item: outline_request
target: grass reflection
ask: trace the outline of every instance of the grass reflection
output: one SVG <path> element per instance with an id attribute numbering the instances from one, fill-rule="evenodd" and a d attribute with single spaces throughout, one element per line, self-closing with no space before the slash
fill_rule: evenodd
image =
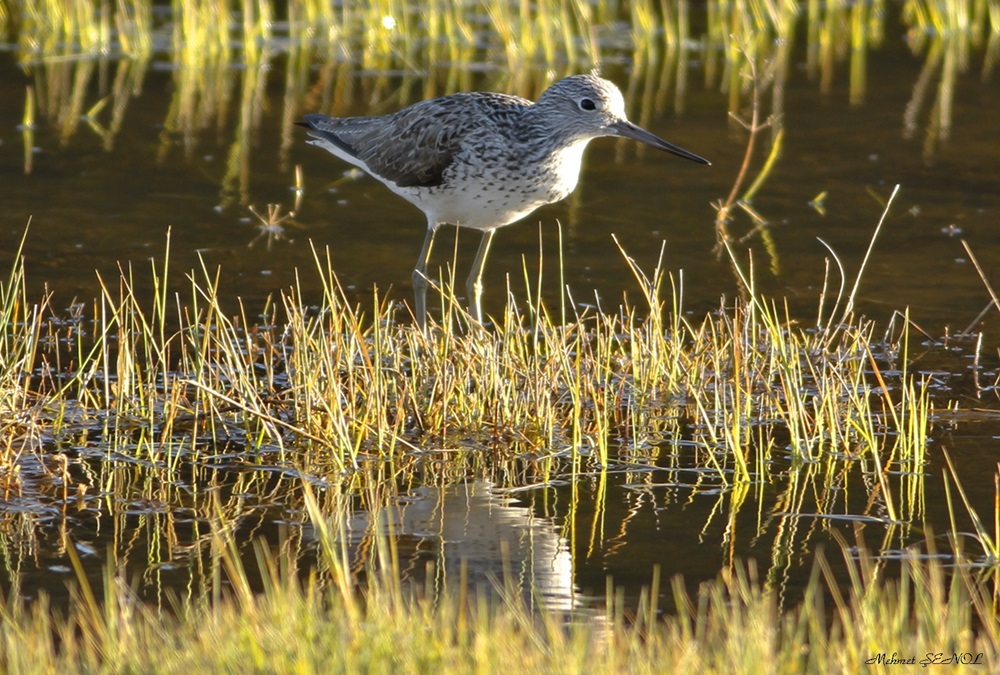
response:
<path id="1" fill-rule="evenodd" d="M 651 111 L 661 112 L 666 105 L 682 111 L 687 94 L 691 60 L 704 61 L 705 84 L 727 92 L 729 112 L 743 114 L 756 72 L 769 81 L 764 109 L 776 119 L 784 112 L 784 88 L 792 72 L 794 46 L 804 24 L 806 68 L 823 93 L 831 92 L 839 63 L 849 58 L 849 99 L 856 104 L 864 101 L 869 53 L 883 45 L 888 17 L 895 7 L 880 0 L 871 3 L 807 1 L 713 0 L 694 9 L 686 0 L 651 2 L 432 3 L 419 14 L 407 3 L 384 0 L 340 4 L 325 2 L 291 3 L 284 17 L 268 1 L 182 0 L 157 14 L 146 0 L 124 0 L 111 4 L 2 0 L 0 13 L 17 39 L 19 59 L 36 80 L 41 115 L 61 120 L 63 141 L 74 135 L 98 77 L 102 96 L 114 96 L 115 123 L 98 133 L 113 135 L 120 126 L 123 93 L 135 97 L 153 54 L 167 54 L 175 77 L 174 100 L 166 114 L 164 128 L 179 135 L 190 154 L 198 131 L 211 128 L 229 116 L 229 107 L 266 101 L 264 75 L 279 57 L 286 60 L 285 107 L 301 113 L 304 92 L 319 88 L 319 109 L 337 114 L 355 100 L 353 77 L 359 72 L 375 74 L 364 82 L 363 98 L 373 111 L 463 89 L 483 87 L 532 97 L 560 76 L 628 61 L 634 68 L 627 90 L 630 101 L 641 101 L 643 115 L 633 115 L 641 124 Z M 951 108 L 956 77 L 967 70 L 972 50 L 985 50 L 984 77 L 996 62 L 1000 17 L 998 0 L 907 1 L 900 12 L 915 53 L 924 53 L 926 74 L 918 81 L 906 123 L 911 132 L 933 72 L 940 72 L 938 95 L 927 133 L 945 138 L 952 123 Z M 255 128 L 254 117 L 241 114 L 232 157 L 246 157 L 245 136 Z M 104 77 L 105 60 L 119 61 L 119 74 L 109 88 Z M 477 71 L 489 72 L 486 84 L 473 75 Z"/>

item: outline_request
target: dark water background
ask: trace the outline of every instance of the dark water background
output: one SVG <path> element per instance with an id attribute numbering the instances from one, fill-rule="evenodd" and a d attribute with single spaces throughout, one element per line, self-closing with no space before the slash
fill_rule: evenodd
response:
<path id="1" fill-rule="evenodd" d="M 423 214 L 368 177 L 342 179 L 349 167 L 306 143 L 281 104 L 283 70 L 276 59 L 256 126 L 241 158 L 248 168 L 245 189 L 223 181 L 238 121 L 235 107 L 211 129 L 197 133 L 191 146 L 162 128 L 176 82 L 165 61 L 152 64 L 110 149 L 85 125 L 63 140 L 52 116 L 38 115 L 32 173 L 25 175 L 20 125 L 26 88 L 34 76 L 9 51 L 0 55 L 0 265 L 8 266 L 30 218 L 25 254 L 30 292 L 53 291 L 57 310 L 99 296 L 97 274 L 115 281 L 119 264 L 144 269 L 163 256 L 168 227 L 171 234 L 172 287 L 187 290 L 184 274 L 204 261 L 210 269 L 220 265 L 222 296 L 242 299 L 251 311 L 300 278 L 305 297 L 321 297 L 308 241 L 330 248 L 335 269 L 352 300 L 368 304 L 375 286 L 398 301 L 410 301 L 410 275 L 423 235 Z M 786 297 L 797 319 L 813 321 L 828 253 L 816 238 L 824 239 L 842 259 L 851 283 L 894 185 L 902 186 L 861 284 L 858 310 L 885 325 L 894 312 L 909 307 L 912 319 L 934 339 L 971 325 L 989 299 L 960 242 L 966 239 L 992 280 L 1000 276 L 1000 90 L 976 51 L 956 83 L 952 120 L 946 139 L 931 133 L 934 101 L 910 105 L 925 63 L 907 47 L 901 27 L 890 22 L 893 31 L 869 57 L 864 95 L 852 103 L 846 64 L 838 67 L 827 92 L 807 73 L 800 53 L 784 86 L 784 147 L 773 172 L 754 200 L 774 240 L 774 263 L 758 237 L 735 247 L 739 257 L 752 248 L 759 288 L 774 297 Z M 733 522 L 726 521 L 724 489 L 706 490 L 692 474 L 667 470 L 646 485 L 626 473 L 612 473 L 604 506 L 588 510 L 598 479 L 585 477 L 573 498 L 566 484 L 505 493 L 512 485 L 413 489 L 401 503 L 411 512 L 400 545 L 415 560 L 481 556 L 484 579 L 500 569 L 496 532 L 512 531 L 531 538 L 532 553 L 516 548 L 514 556 L 544 571 L 543 596 L 601 595 L 608 574 L 634 594 L 659 564 L 667 577 L 683 572 L 691 583 L 710 578 L 734 556 L 758 559 L 770 578 L 805 577 L 813 550 L 829 541 L 807 516 L 798 535 L 784 539 L 791 524 L 771 491 L 753 495 Z M 522 258 L 534 282 L 541 239 L 545 254 L 544 296 L 558 308 L 557 221 L 564 227 L 566 281 L 577 301 L 613 306 L 637 287 L 611 236 L 648 271 L 666 242 L 665 267 L 683 277 L 684 309 L 699 318 L 738 291 L 729 262 L 715 257 L 714 203 L 728 194 L 743 158 L 747 134 L 727 116 L 727 93 L 698 84 L 705 78 L 701 62 L 691 61 L 682 112 L 669 108 L 642 121 L 651 131 L 714 162 L 709 168 L 609 140 L 594 141 L 587 153 L 580 186 L 571 200 L 542 209 L 496 236 L 486 275 L 486 311 L 500 311 L 507 275 L 516 297 L 523 297 Z M 926 519 L 940 532 L 949 528 L 942 508 L 940 447 L 950 450 L 967 481 L 964 487 L 985 512 L 991 507 L 1000 428 L 988 417 L 978 421 L 938 422 L 928 467 Z M 979 388 L 970 379 L 971 342 L 941 350 L 929 340 L 917 355 L 917 368 L 940 373 L 939 407 L 954 399 L 967 408 L 994 408 L 998 315 L 986 314 Z M 141 550 L 158 510 L 138 504 L 117 514 L 111 528 L 95 513 L 73 515 L 96 571 L 111 532 L 135 529 L 134 549 Z M 41 510 L 42 545 L 24 574 L 28 587 L 58 589 L 69 572 L 58 542 L 58 514 Z M 287 238 L 265 245 L 247 206 L 292 205 L 295 165 L 302 165 L 305 193 Z M 261 504 L 243 533 L 278 540 L 279 523 L 297 518 L 279 502 Z M 479 236 L 461 234 L 458 279 L 463 278 Z M 151 573 L 184 584 L 183 562 Z M 434 263 L 450 260 L 452 238 L 440 236 Z M 366 81 L 383 75 L 362 73 L 342 86 L 365 92 Z M 603 74 L 624 86 L 628 68 L 611 64 Z M 97 76 L 85 93 L 95 101 L 107 93 Z M 448 542 L 488 540 L 476 554 Z M 360 94 L 344 113 L 372 113 Z M 370 515 L 359 503 L 356 525 L 363 530 Z M 825 191 L 824 214 L 809 202 Z M 314 112 L 315 97 L 305 99 L 299 113 Z M 484 88 L 497 81 L 487 70 L 478 78 Z M 738 235 L 749 229 L 745 218 L 732 226 Z M 865 505 L 852 503 L 845 513 L 859 514 Z M 860 486 L 844 503 L 866 495 Z M 457 520 L 457 534 L 442 523 Z M 683 443 L 669 451 L 684 456 Z M 420 98 L 415 84 L 407 96 Z"/>

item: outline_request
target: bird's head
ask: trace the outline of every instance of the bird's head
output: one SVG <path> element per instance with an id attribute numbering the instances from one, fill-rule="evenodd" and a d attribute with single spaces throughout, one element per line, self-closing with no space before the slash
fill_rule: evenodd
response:
<path id="1" fill-rule="evenodd" d="M 675 146 L 628 121 L 625 111 L 624 99 L 618 87 L 611 82 L 594 74 L 571 76 L 558 81 L 546 90 L 535 105 L 539 113 L 545 115 L 548 124 L 553 132 L 574 140 L 584 141 L 605 136 L 615 136 L 629 138 L 698 163 L 709 164 L 707 160 Z"/>

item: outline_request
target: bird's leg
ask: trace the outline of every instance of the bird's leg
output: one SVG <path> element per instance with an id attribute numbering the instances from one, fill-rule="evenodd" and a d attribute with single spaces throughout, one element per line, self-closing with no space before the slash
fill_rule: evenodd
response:
<path id="1" fill-rule="evenodd" d="M 482 293 L 482 275 L 488 253 L 495 230 L 491 229 L 484 232 L 479 248 L 467 281 L 467 292 L 472 316 L 478 323 L 482 323 L 481 297 Z"/>
<path id="2" fill-rule="evenodd" d="M 426 269 L 430 256 L 434 238 L 437 228 L 436 224 L 430 224 L 427 231 L 415 268 L 412 274 L 412 281 L 414 289 L 415 305 L 414 310 L 417 324 L 421 331 L 426 331 L 426 298 L 428 283 L 426 275 Z"/>

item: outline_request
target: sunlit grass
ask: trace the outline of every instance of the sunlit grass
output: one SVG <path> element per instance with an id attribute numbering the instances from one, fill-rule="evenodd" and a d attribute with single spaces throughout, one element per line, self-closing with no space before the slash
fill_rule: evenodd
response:
<path id="1" fill-rule="evenodd" d="M 378 295 L 364 308 L 348 302 L 324 252 L 316 251 L 316 269 L 299 273 L 310 277 L 259 309 L 226 302 L 218 269 L 188 271 L 185 289 L 178 293 L 168 247 L 148 271 L 125 269 L 115 278 L 102 278 L 103 296 L 65 316 L 54 316 L 46 301 L 28 303 L 22 265 L 16 263 L 1 290 L 9 355 L 2 376 L 7 444 L 0 459 L 3 496 L 24 506 L 4 515 L 0 557 L 17 570 L 34 556 L 44 536 L 30 510 L 48 504 L 69 532 L 80 518 L 112 519 L 115 546 L 132 565 L 171 566 L 206 555 L 209 541 L 178 528 L 177 508 L 200 529 L 254 520 L 261 505 L 302 517 L 300 476 L 355 496 L 425 481 L 426 462 L 435 459 L 434 482 L 446 485 L 472 475 L 523 485 L 591 481 L 600 510 L 610 473 L 627 471 L 634 486 L 666 480 L 717 500 L 714 516 L 734 521 L 766 492 L 774 497 L 779 521 L 794 520 L 804 513 L 860 517 L 837 500 L 838 490 L 863 490 L 886 534 L 879 551 L 907 543 L 906 529 L 923 523 L 927 439 L 933 413 L 925 382 L 894 366 L 895 354 L 907 355 L 908 333 L 877 337 L 871 323 L 840 312 L 846 298 L 822 298 L 815 325 L 799 326 L 779 303 L 759 297 L 747 276 L 747 298 L 696 319 L 684 314 L 679 283 L 665 272 L 665 260 L 647 272 L 621 252 L 635 276 L 637 293 L 617 308 L 576 314 L 568 296 L 556 316 L 529 289 L 548 283 L 541 271 L 526 275 L 528 299 L 513 298 L 489 328 L 472 323 L 446 277 L 439 288 L 440 318 L 429 335 L 415 328 L 406 310 Z M 771 564 L 777 567 L 816 532 L 781 526 Z M 154 546 L 135 551 L 127 514 L 131 503 L 157 505 L 142 530 Z M 566 504 L 569 542 L 602 535 L 576 531 L 577 492 Z M 321 297 L 307 302 L 301 289 L 318 279 Z M 238 457 L 237 464 L 216 465 L 221 456 Z M 188 572 L 208 584 L 197 564 Z M 221 482 L 228 496 L 221 499 L 213 487 Z"/>
<path id="2" fill-rule="evenodd" d="M 169 474 L 182 453 L 187 465 L 218 444 L 237 443 L 247 452 L 275 452 L 279 462 L 322 476 L 355 471 L 368 459 L 382 460 L 472 437 L 508 459 L 529 455 L 566 465 L 562 470 L 605 470 L 675 436 L 680 424 L 693 424 L 693 449 L 722 486 L 771 482 L 774 460 L 840 467 L 859 460 L 881 466 L 902 463 L 919 475 L 932 411 L 924 382 L 907 373 L 883 374 L 882 351 L 906 352 L 908 334 L 876 339 L 872 323 L 851 316 L 810 327 L 798 327 L 781 305 L 759 297 L 747 278 L 748 298 L 700 319 L 684 319 L 679 289 L 660 266 L 648 273 L 622 252 L 637 281 L 639 302 L 625 301 L 614 311 L 587 313 L 556 321 L 538 298 L 511 301 L 489 329 L 472 322 L 446 280 L 440 294 L 441 321 L 428 336 L 413 327 L 407 312 L 377 294 L 370 308 L 350 305 L 324 252 L 316 250 L 316 269 L 323 298 L 318 307 L 304 300 L 300 282 L 262 309 L 224 303 L 218 270 L 192 270 L 187 294 L 173 296 L 168 246 L 166 256 L 147 273 L 127 268 L 118 279 L 102 279 L 103 292 L 89 315 L 68 322 L 25 300 L 23 269 L 16 264 L 3 290 L 11 359 L 4 364 L 8 408 L 30 434 L 57 438 L 82 427 L 104 424 L 108 451 L 141 455 Z M 894 522 L 893 489 L 881 495 Z M 34 374 L 29 388 L 22 373 Z"/>
<path id="3" fill-rule="evenodd" d="M 35 439 L 22 437 L 20 432 L 24 420 L 32 415 L 34 403 L 26 373 L 30 373 L 37 361 L 39 342 L 42 338 L 41 323 L 47 308 L 47 300 L 43 298 L 40 302 L 28 302 L 25 291 L 23 262 L 14 262 L 6 279 L 0 282 L 0 324 L 15 329 L 0 331 L 0 433 L 4 441 L 0 444 L 0 483 L 4 484 L 0 495 L 19 483 L 18 457 L 23 452 L 32 452 Z M 20 260 L 23 239 L 17 250 L 16 260 Z"/>

